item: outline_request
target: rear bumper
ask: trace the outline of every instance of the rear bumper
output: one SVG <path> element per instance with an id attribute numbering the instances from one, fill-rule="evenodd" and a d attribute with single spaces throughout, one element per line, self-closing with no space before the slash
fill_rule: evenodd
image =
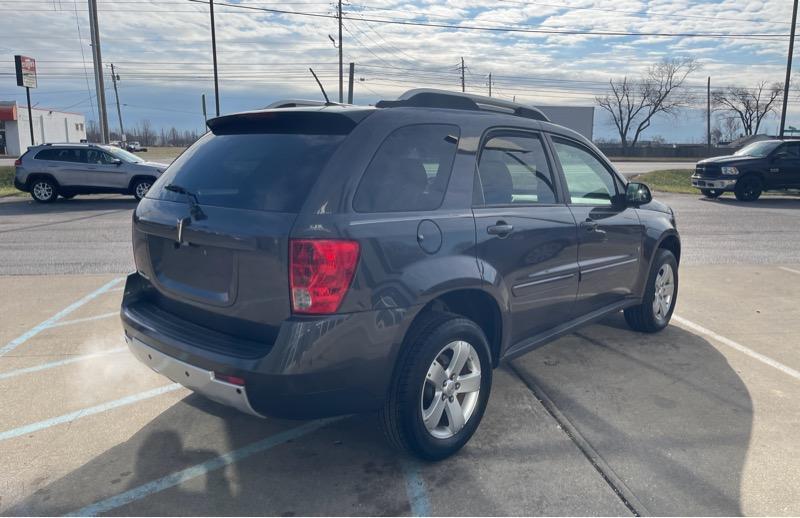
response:
<path id="1" fill-rule="evenodd" d="M 717 178 L 719 177 L 709 178 L 695 175 L 691 176 L 692 186 L 701 189 L 712 189 L 731 190 L 735 188 L 737 178 Z"/>
<path id="2" fill-rule="evenodd" d="M 14 187 L 18 190 L 25 192 L 29 191 L 28 190 L 26 184 L 19 181 L 19 180 L 15 175 L 14 180 Z"/>
<path id="3" fill-rule="evenodd" d="M 139 311 L 140 305 L 148 303 L 142 287 L 150 285 L 135 273 L 128 276 L 121 311 L 121 316 L 126 339 L 137 358 L 155 370 L 193 390 L 225 404 L 256 415 L 304 419 L 376 410 L 383 404 L 400 343 L 415 311 L 405 309 L 373 311 L 309 318 L 292 318 L 283 322 L 274 343 L 265 348 L 261 357 L 235 355 L 200 346 L 194 334 L 177 332 L 179 325 L 164 326 L 164 315 L 159 319 L 146 318 L 147 312 Z M 216 379 L 214 373 L 242 378 L 246 381 L 241 394 L 236 393 L 235 386 Z M 228 347 L 235 347 L 235 338 L 229 337 Z"/>

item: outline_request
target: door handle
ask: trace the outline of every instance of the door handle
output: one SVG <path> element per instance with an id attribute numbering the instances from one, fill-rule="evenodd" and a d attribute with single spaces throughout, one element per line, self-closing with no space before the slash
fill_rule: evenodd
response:
<path id="1" fill-rule="evenodd" d="M 589 232 L 596 232 L 605 233 L 601 230 L 599 230 L 599 223 L 591 219 L 587 218 L 585 221 L 580 224 L 580 226 Z"/>
<path id="2" fill-rule="evenodd" d="M 487 233 L 491 235 L 496 235 L 500 237 L 505 237 L 510 234 L 513 230 L 513 225 L 508 224 L 503 221 L 499 221 L 494 225 L 487 227 Z"/>

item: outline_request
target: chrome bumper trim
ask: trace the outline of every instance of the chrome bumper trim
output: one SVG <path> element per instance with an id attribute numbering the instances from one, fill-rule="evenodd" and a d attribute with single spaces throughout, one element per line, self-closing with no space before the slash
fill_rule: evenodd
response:
<path id="1" fill-rule="evenodd" d="M 165 354 L 149 346 L 137 339 L 126 336 L 126 341 L 130 350 L 136 358 L 156 372 L 184 386 L 189 389 L 217 402 L 237 409 L 245 413 L 260 417 L 265 417 L 255 411 L 250 404 L 245 387 L 235 385 L 216 379 L 214 373 L 181 361 Z"/>

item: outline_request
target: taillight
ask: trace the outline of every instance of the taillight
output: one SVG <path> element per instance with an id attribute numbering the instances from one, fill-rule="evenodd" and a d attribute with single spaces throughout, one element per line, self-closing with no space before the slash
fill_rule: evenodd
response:
<path id="1" fill-rule="evenodd" d="M 354 241 L 323 239 L 292 239 L 290 243 L 290 283 L 293 311 L 297 313 L 314 314 L 322 314 L 333 313 L 337 311 L 351 283 L 359 257 L 359 243 Z"/>
<path id="2" fill-rule="evenodd" d="M 20 166 L 22 165 L 22 161 L 21 158 L 15 159 L 14 166 Z"/>

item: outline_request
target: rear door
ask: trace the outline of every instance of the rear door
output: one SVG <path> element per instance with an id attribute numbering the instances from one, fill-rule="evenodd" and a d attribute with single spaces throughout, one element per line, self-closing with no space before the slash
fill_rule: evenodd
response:
<path id="1" fill-rule="evenodd" d="M 777 148 L 772 154 L 773 158 L 769 167 L 769 173 L 766 177 L 766 188 L 800 187 L 800 142 L 786 142 Z"/>
<path id="2" fill-rule="evenodd" d="M 609 165 L 588 147 L 577 141 L 552 135 L 553 147 L 563 174 L 569 199 L 569 207 L 578 225 L 580 284 L 577 303 L 575 307 L 577 315 L 584 315 L 620 301 L 633 294 L 641 265 L 640 259 L 643 234 L 642 227 L 636 210 L 618 202 L 624 194 L 624 187 Z"/>
<path id="3" fill-rule="evenodd" d="M 503 283 L 508 294 L 513 315 L 511 334 L 512 346 L 571 319 L 578 287 L 577 242 L 575 222 L 569 209 L 563 202 L 541 134 L 522 130 L 503 130 L 490 133 L 485 140 L 479 158 L 476 191 L 478 196 L 473 211 L 476 223 L 479 260 L 485 264 L 483 274 L 488 282 Z"/>
<path id="4" fill-rule="evenodd" d="M 134 252 L 137 268 L 157 289 L 155 301 L 162 309 L 199 325 L 244 338 L 265 341 L 273 340 L 281 322 L 290 316 L 288 257 L 289 236 L 298 212 L 321 171 L 351 128 L 346 124 L 326 129 L 325 117 L 305 123 L 281 120 L 292 115 L 288 113 L 254 124 L 228 123 L 207 134 L 180 156 L 157 181 L 137 208 L 134 221 Z M 201 211 L 191 215 L 188 196 L 164 189 L 172 183 L 195 195 Z"/>

